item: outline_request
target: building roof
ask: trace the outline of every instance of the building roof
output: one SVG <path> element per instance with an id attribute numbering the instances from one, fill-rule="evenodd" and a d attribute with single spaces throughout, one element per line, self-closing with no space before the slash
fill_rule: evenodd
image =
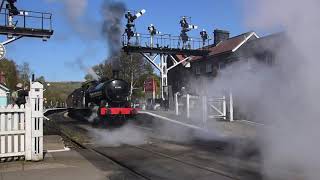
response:
<path id="1" fill-rule="evenodd" d="M 9 91 L 10 91 L 8 87 L 4 84 L 0 83 L 0 89 L 2 89 L 8 92 Z"/>
<path id="2" fill-rule="evenodd" d="M 259 37 L 256 33 L 251 31 L 251 32 L 244 33 L 237 36 L 232 37 L 226 40 L 222 41 L 215 46 L 210 44 L 209 49 L 210 52 L 208 56 L 216 56 L 227 53 L 235 52 L 252 37 L 259 38 Z M 200 60 L 204 57 L 199 56 L 191 58 L 194 61 Z M 180 60 L 184 59 L 185 57 L 182 55 L 176 55 L 176 57 Z"/>
<path id="3" fill-rule="evenodd" d="M 252 37 L 255 36 L 253 37 L 259 38 L 255 32 L 248 32 L 243 34 L 242 34 L 228 39 L 219 43 L 215 46 L 213 46 L 210 50 L 209 56 L 213 56 L 225 53 L 234 52 L 237 50 Z"/>

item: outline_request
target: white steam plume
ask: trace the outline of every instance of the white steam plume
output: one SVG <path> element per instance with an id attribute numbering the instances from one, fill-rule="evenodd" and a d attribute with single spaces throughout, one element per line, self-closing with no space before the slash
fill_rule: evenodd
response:
<path id="1" fill-rule="evenodd" d="M 262 151 L 264 171 L 266 175 L 265 179 L 293 179 L 318 180 L 320 177 L 320 158 L 318 150 L 320 145 L 317 141 L 320 137 L 319 102 L 320 79 L 318 77 L 318 67 L 320 67 L 320 62 L 318 56 L 318 50 L 320 47 L 320 34 L 318 30 L 320 26 L 320 13 L 319 9 L 320 5 L 320 1 L 314 0 L 306 0 L 302 1 L 296 0 L 259 0 L 251 1 L 247 6 L 246 12 L 253 12 L 248 14 L 247 23 L 251 28 L 267 30 L 281 29 L 285 31 L 286 38 L 283 38 L 278 47 L 273 44 L 265 44 L 267 48 L 271 49 L 275 53 L 275 64 L 271 67 L 258 63 L 253 71 L 248 71 L 248 67 L 246 63 L 246 57 L 244 60 L 234 64 L 223 72 L 219 74 L 210 88 L 211 92 L 219 91 L 219 87 L 231 88 L 234 94 L 236 103 L 242 112 L 249 114 L 250 120 L 262 122 L 269 125 L 261 132 L 259 141 Z"/>
<path id="2" fill-rule="evenodd" d="M 66 13 L 69 19 L 73 21 L 80 17 L 84 14 L 88 4 L 88 0 L 45 0 L 45 2 L 50 3 L 58 3 L 60 2 L 64 4 Z"/>
<path id="3" fill-rule="evenodd" d="M 88 5 L 89 1 L 87 0 L 43 0 L 49 4 L 54 3 L 62 3 L 63 5 L 63 12 L 68 22 L 68 23 L 75 33 L 76 32 L 79 36 L 81 38 L 87 40 L 95 40 L 99 38 L 100 34 L 99 29 L 100 23 L 98 22 L 94 19 L 88 14 L 86 14 L 87 12 Z M 92 27 L 97 27 L 95 28 L 90 28 Z"/>
<path id="4" fill-rule="evenodd" d="M 97 129 L 87 128 L 88 132 L 89 131 L 93 141 L 96 145 L 112 147 L 115 147 L 123 145 L 141 145 L 146 143 L 147 141 L 147 135 L 140 130 L 133 126 L 129 124 L 127 124 L 122 127 L 114 129 L 111 130 L 109 126 L 109 129 Z"/>
<path id="5" fill-rule="evenodd" d="M 93 79 L 98 81 L 100 77 L 99 77 L 93 69 L 92 67 L 85 66 L 83 63 L 83 59 L 78 58 L 76 61 L 76 65 L 78 65 L 81 70 L 86 73 L 90 75 L 91 75 L 91 76 Z"/>

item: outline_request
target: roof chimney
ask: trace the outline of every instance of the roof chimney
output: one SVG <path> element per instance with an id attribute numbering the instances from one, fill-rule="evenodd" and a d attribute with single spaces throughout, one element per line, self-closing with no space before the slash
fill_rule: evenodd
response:
<path id="1" fill-rule="evenodd" d="M 229 39 L 230 33 L 229 31 L 216 29 L 214 31 L 214 45 L 216 45 L 222 41 Z"/>

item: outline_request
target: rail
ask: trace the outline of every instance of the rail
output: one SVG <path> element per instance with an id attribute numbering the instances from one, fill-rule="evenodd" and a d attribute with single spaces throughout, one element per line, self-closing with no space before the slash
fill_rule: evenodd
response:
<path id="1" fill-rule="evenodd" d="M 187 42 L 183 42 L 180 36 L 173 36 L 169 34 L 160 34 L 152 36 L 149 34 L 135 34 L 132 38 L 128 39 L 127 35 L 125 33 L 122 37 L 122 45 L 125 46 L 131 46 L 147 48 L 155 48 L 176 49 L 180 49 L 195 50 L 208 49 L 209 46 L 212 40 L 210 39 L 204 41 L 200 38 L 189 38 Z"/>

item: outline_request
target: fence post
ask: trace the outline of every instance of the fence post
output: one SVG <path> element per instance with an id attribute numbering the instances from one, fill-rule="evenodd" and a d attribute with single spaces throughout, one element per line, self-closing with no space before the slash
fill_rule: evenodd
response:
<path id="1" fill-rule="evenodd" d="M 25 160 L 29 161 L 32 160 L 32 129 L 31 122 L 32 124 L 31 113 L 31 109 L 30 98 L 28 98 L 26 103 L 25 106 Z"/>
<path id="2" fill-rule="evenodd" d="M 187 94 L 186 97 L 186 104 L 187 114 L 187 118 L 190 118 L 190 94 Z"/>
<path id="3" fill-rule="evenodd" d="M 232 92 L 230 92 L 229 97 L 229 116 L 230 122 L 233 122 L 234 121 L 234 117 L 233 104 L 233 97 Z"/>
<path id="4" fill-rule="evenodd" d="M 207 120 L 208 116 L 207 109 L 207 98 L 208 97 L 204 96 L 202 98 L 202 108 L 203 106 L 202 110 L 203 109 L 202 113 L 203 123 L 205 130 L 207 127 Z"/>
<path id="5" fill-rule="evenodd" d="M 226 101 L 226 96 L 223 96 L 222 107 L 223 105 L 222 109 L 223 107 L 223 119 L 226 120 L 227 119 L 226 115 L 227 117 L 227 111 L 226 110 L 227 106 Z"/>
<path id="6" fill-rule="evenodd" d="M 179 115 L 179 108 L 178 95 L 180 93 L 176 92 L 178 93 L 175 93 L 175 111 L 176 115 Z"/>
<path id="7" fill-rule="evenodd" d="M 38 161 L 43 159 L 43 86 L 41 83 L 37 82 L 32 82 L 31 85 L 29 94 L 29 98 L 31 111 L 31 121 L 31 159 L 33 161 Z"/>

